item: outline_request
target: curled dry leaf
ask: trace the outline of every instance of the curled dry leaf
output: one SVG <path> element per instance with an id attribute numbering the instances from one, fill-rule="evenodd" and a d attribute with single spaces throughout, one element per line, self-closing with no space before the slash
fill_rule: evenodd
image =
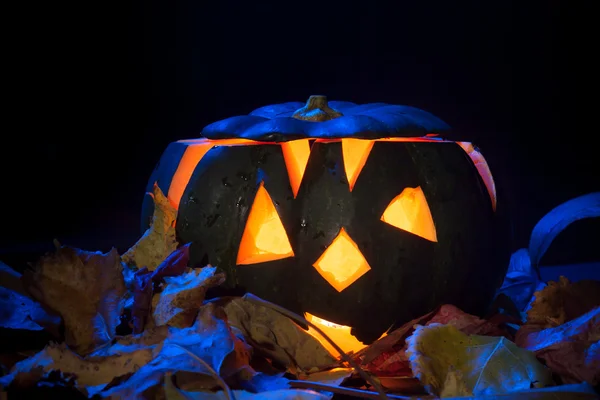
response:
<path id="1" fill-rule="evenodd" d="M 588 280 L 584 280 L 573 283 L 571 283 L 566 277 L 561 276 L 558 282 L 550 281 L 546 287 L 539 291 L 535 292 L 535 298 L 528 311 L 526 325 L 537 325 L 541 329 L 555 327 L 572 320 L 586 313 L 595 307 L 600 306 L 600 281 Z"/>
<path id="2" fill-rule="evenodd" d="M 527 390 L 531 387 L 544 387 L 552 384 L 551 373 L 546 367 L 539 363 L 533 353 L 518 347 L 504 337 L 494 337 L 464 334 L 452 325 L 432 324 L 428 326 L 417 326 L 414 332 L 407 340 L 407 353 L 413 373 L 423 384 L 429 393 L 441 397 L 482 395 L 487 394 L 502 394 L 523 390 Z"/>
<path id="3" fill-rule="evenodd" d="M 529 330 L 527 325 L 517 332 L 516 344 L 533 352 L 537 357 L 543 360 L 552 371 L 561 377 L 563 383 L 570 383 L 587 382 L 593 385 L 600 384 L 600 306 L 579 317 L 556 327 L 548 328 L 541 330 Z"/>
<path id="4" fill-rule="evenodd" d="M 152 193 L 147 194 L 153 197 L 154 205 L 154 211 L 152 223 L 150 227 L 138 241 L 122 256 L 122 260 L 129 265 L 134 265 L 140 268 L 145 267 L 152 271 L 156 269 L 164 259 L 177 248 L 178 244 L 175 231 L 175 225 L 177 214 L 177 210 L 169 201 L 156 183 Z"/>
<path id="5" fill-rule="evenodd" d="M 176 249 L 163 261 L 159 265 L 153 272 L 152 279 L 154 282 L 158 282 L 167 277 L 180 275 L 185 272 L 189 262 L 190 242 Z"/>
<path id="6" fill-rule="evenodd" d="M 206 291 L 211 288 L 222 284 L 225 280 L 225 274 L 217 271 L 217 267 L 206 267 L 199 269 L 195 269 L 180 276 L 164 278 L 166 285 L 161 293 L 154 295 L 152 302 L 152 313 L 155 325 L 167 325 L 175 327 L 188 327 L 193 324 L 199 308 L 202 304 L 205 298 Z"/>
<path id="7" fill-rule="evenodd" d="M 87 354 L 97 347 L 110 341 L 114 336 L 124 304 L 126 291 L 119 254 L 114 247 L 109 253 L 89 252 L 74 248 L 62 246 L 53 254 L 47 254 L 39 259 L 32 270 L 23 274 L 24 286 L 32 297 L 58 314 L 63 318 L 65 327 L 65 342 L 79 354 Z"/>
<path id="8" fill-rule="evenodd" d="M 297 325 L 293 321 L 274 310 L 253 303 L 243 298 L 234 298 L 227 301 L 224 307 L 229 323 L 240 330 L 255 349 L 259 350 L 269 358 L 287 367 L 298 367 L 306 372 L 312 369 L 324 369 L 337 364 L 337 360 L 323 347 L 319 341 Z"/>

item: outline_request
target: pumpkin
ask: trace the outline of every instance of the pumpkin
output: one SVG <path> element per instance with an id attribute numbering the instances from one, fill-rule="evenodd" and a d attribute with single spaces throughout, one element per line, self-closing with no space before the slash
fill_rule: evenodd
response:
<path id="1" fill-rule="evenodd" d="M 178 211 L 176 230 L 180 243 L 190 243 L 191 263 L 217 265 L 227 272 L 229 285 L 240 288 L 327 325 L 351 330 L 357 341 L 368 344 L 390 329 L 423 314 L 443 303 L 451 303 L 472 314 L 483 313 L 503 279 L 510 253 L 503 244 L 504 232 L 498 216 L 495 183 L 481 153 L 469 142 L 443 140 L 439 135 L 452 134 L 448 125 L 431 114 L 412 107 L 379 103 L 358 105 L 347 102 L 328 101 L 324 96 L 312 96 L 306 104 L 294 102 L 263 107 L 248 114 L 215 122 L 202 129 L 202 138 L 176 141 L 168 146 L 148 182 L 148 192 L 156 182 Z M 141 228 L 148 228 L 152 213 L 152 201 L 145 199 Z"/>

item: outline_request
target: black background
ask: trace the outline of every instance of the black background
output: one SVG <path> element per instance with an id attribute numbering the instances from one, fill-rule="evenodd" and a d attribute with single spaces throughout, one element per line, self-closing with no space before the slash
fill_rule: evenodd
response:
<path id="1" fill-rule="evenodd" d="M 312 94 L 326 94 L 330 99 L 412 105 L 431 112 L 468 136 L 480 147 L 511 204 L 514 223 L 514 248 L 525 247 L 534 224 L 554 207 L 571 198 L 600 189 L 600 169 L 595 142 L 597 134 L 595 75 L 592 2 L 526 1 L 390 1 L 380 2 L 190 1 L 133 1 L 114 4 L 97 2 L 65 5 L 29 6 L 18 16 L 8 44 L 14 52 L 4 62 L 15 69 L 4 78 L 14 89 L 7 97 L 11 105 L 3 141 L 2 157 L 3 251 L 37 243 L 49 243 L 54 236 L 69 244 L 91 246 L 104 251 L 114 244 L 123 250 L 139 235 L 139 211 L 148 177 L 166 145 L 171 141 L 198 136 L 204 125 L 219 119 L 246 113 L 260 106 L 287 101 L 304 101 Z M 577 223 L 560 236 L 547 258 L 549 263 L 597 260 L 598 218 Z"/>

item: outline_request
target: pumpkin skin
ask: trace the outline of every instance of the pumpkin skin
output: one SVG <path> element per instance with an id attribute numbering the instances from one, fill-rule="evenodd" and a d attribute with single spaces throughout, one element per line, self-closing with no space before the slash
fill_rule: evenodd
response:
<path id="1" fill-rule="evenodd" d="M 409 107 L 376 104 L 359 106 L 344 102 L 329 102 L 344 115 L 321 123 L 290 118 L 303 103 L 293 103 L 264 107 L 245 117 L 233 117 L 207 126 L 201 134 L 208 139 L 182 141 L 169 144 L 149 181 L 148 191 L 155 182 L 167 194 L 186 149 L 210 142 L 215 145 L 199 159 L 179 200 L 177 235 L 181 243 L 191 242 L 191 264 L 211 263 L 225 269 L 229 283 L 299 313 L 307 312 L 333 322 L 353 327 L 352 334 L 365 343 L 374 341 L 385 331 L 426 313 L 441 304 L 450 303 L 479 316 L 485 311 L 504 277 L 509 256 L 504 228 L 489 187 L 465 149 L 465 145 L 424 136 L 429 133 L 449 132 L 447 125 L 429 114 Z M 290 257 L 249 265 L 235 265 L 250 210 L 261 186 L 267 191 L 276 209 L 294 254 Z M 342 230 L 355 242 L 371 269 L 341 291 L 336 290 L 313 266 Z M 391 201 L 405 189 L 419 187 L 424 193 L 435 227 L 437 241 L 431 241 L 382 221 L 381 217 Z M 295 198 L 282 149 L 282 141 L 311 139 L 310 155 Z M 342 141 L 348 138 L 376 140 L 351 191 L 345 171 Z M 142 216 L 142 228 L 147 229 L 152 213 L 152 200 L 145 199 Z M 395 121 L 389 122 L 390 109 L 399 112 Z M 248 142 L 230 144 L 240 137 Z"/>

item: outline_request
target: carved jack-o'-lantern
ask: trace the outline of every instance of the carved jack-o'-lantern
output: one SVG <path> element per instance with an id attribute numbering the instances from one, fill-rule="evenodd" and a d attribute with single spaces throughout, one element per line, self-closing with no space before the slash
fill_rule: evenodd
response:
<path id="1" fill-rule="evenodd" d="M 200 139 L 183 140 L 169 144 L 149 181 L 149 191 L 155 181 L 178 209 L 177 234 L 181 243 L 191 242 L 192 263 L 209 262 L 228 271 L 228 282 L 329 326 L 352 331 L 357 343 L 375 340 L 388 329 L 427 312 L 442 303 L 452 303 L 468 312 L 482 313 L 503 279 L 509 253 L 503 252 L 496 208 L 496 188 L 484 158 L 470 143 L 446 141 L 437 135 L 449 133 L 448 125 L 426 112 L 410 107 L 378 103 L 361 105 L 345 102 L 327 102 L 324 96 L 312 96 L 307 103 L 287 103 L 259 108 L 248 115 L 229 118 L 206 126 Z M 142 220 L 144 229 L 148 227 L 152 210 L 152 202 L 146 198 Z"/>

